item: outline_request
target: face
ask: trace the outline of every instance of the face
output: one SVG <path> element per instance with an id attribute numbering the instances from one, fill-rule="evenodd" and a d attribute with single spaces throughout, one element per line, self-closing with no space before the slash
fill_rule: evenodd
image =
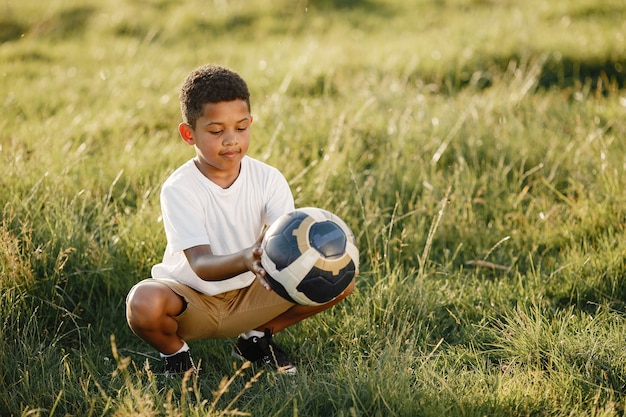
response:
<path id="1" fill-rule="evenodd" d="M 252 123 L 252 118 L 246 102 L 242 100 L 235 100 L 226 102 L 210 103 L 205 106 L 203 115 L 197 120 L 195 128 L 183 123 L 179 125 L 179 132 L 183 140 L 187 143 L 194 146 L 197 154 L 196 165 L 205 176 L 222 187 L 228 187 L 233 183 L 239 174 L 241 160 L 247 152 L 250 139 L 250 127 Z"/>

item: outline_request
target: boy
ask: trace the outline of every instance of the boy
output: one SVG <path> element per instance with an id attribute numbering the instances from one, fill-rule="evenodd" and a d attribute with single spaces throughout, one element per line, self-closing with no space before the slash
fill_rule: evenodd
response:
<path id="1" fill-rule="evenodd" d="M 280 372 L 295 373 L 296 369 L 285 353 L 272 339 L 272 335 L 339 302 L 353 291 L 354 282 L 335 300 L 320 306 L 306 306 L 290 303 L 271 291 L 260 262 L 262 236 L 265 228 L 283 214 L 294 210 L 294 200 L 286 180 L 278 170 L 246 155 L 249 145 L 252 120 L 249 93 L 246 83 L 239 75 L 226 68 L 208 64 L 191 72 L 185 80 L 180 96 L 183 121 L 178 128 L 182 140 L 195 148 L 196 156 L 180 167 L 164 182 L 161 193 L 161 208 L 167 243 L 163 261 L 152 268 L 152 277 L 136 284 L 128 293 L 126 309 L 128 323 L 133 332 L 159 351 L 165 363 L 166 376 L 197 371 L 190 354 L 187 341 L 209 338 L 229 338 L 238 336 L 232 354 L 240 359 L 263 363 Z"/>

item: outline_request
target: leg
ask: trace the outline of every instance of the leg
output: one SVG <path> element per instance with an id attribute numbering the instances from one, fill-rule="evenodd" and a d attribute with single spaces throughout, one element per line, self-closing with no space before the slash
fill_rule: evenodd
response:
<path id="1" fill-rule="evenodd" d="M 184 342 L 177 334 L 178 324 L 173 317 L 179 315 L 184 307 L 183 299 L 167 286 L 157 281 L 145 281 L 133 287 L 128 296 L 126 310 L 128 324 L 134 333 L 162 353 L 169 354 L 176 352 L 182 347 Z"/>
<path id="2" fill-rule="evenodd" d="M 295 367 L 281 348 L 273 342 L 272 335 L 311 316 L 328 309 L 347 297 L 354 290 L 354 280 L 340 295 L 330 302 L 319 306 L 294 305 L 283 300 L 281 304 L 287 308 L 264 324 L 240 335 L 237 339 L 233 353 L 236 357 L 254 362 L 262 362 L 281 373 L 293 374 L 297 372 Z M 256 291 L 257 296 L 268 298 L 268 295 L 263 295 L 264 289 Z M 280 298 L 277 294 L 270 297 Z"/>
<path id="3" fill-rule="evenodd" d="M 263 325 L 255 329 L 262 332 L 267 328 L 270 328 L 272 334 L 278 333 L 282 330 L 307 318 L 326 310 L 335 305 L 347 297 L 354 289 L 355 282 L 353 280 L 343 292 L 332 301 L 318 306 L 312 306 L 296 305 Z"/>

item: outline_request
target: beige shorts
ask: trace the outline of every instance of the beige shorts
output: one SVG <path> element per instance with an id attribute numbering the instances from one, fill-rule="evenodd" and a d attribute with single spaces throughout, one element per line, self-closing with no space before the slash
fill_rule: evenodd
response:
<path id="1" fill-rule="evenodd" d="M 183 340 L 188 341 L 211 338 L 216 339 L 232 338 L 243 332 L 256 328 L 268 322 L 295 305 L 284 299 L 274 292 L 266 290 L 256 279 L 249 287 L 230 291 L 212 296 L 201 293 L 175 280 L 150 278 L 141 282 L 156 281 L 164 284 L 186 301 L 186 308 L 182 313 L 174 318 L 178 324 L 178 334 Z"/>

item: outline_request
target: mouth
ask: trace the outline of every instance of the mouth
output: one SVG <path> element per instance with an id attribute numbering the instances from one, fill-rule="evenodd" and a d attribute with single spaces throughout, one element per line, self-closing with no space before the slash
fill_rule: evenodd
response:
<path id="1" fill-rule="evenodd" d="M 232 159 L 236 158 L 239 154 L 241 152 L 237 151 L 226 151 L 228 152 L 223 152 L 219 155 L 222 157 L 228 159 Z"/>

